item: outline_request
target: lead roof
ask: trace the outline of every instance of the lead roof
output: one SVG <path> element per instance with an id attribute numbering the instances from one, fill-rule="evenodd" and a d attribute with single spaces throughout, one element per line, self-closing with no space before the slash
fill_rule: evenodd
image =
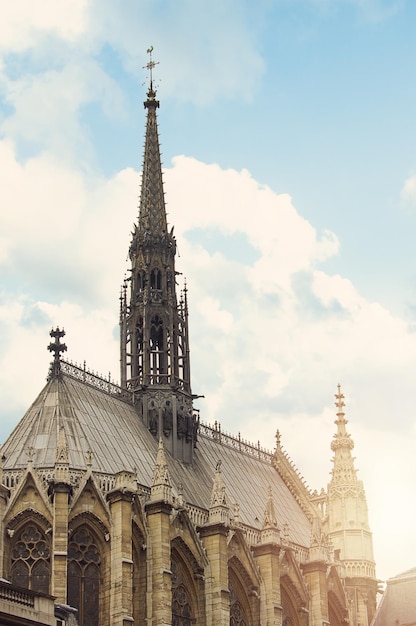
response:
<path id="1" fill-rule="evenodd" d="M 25 470 L 30 456 L 34 469 L 54 468 L 60 428 L 65 430 L 70 470 L 87 471 L 87 458 L 91 459 L 93 472 L 112 475 L 123 470 L 136 472 L 138 484 L 147 489 L 151 488 L 158 443 L 142 422 L 133 404 L 118 394 L 115 386 L 105 391 L 66 374 L 62 374 L 48 382 L 2 447 L 3 470 Z M 166 454 L 171 481 L 175 492 L 182 490 L 184 501 L 188 504 L 205 510 L 209 509 L 214 474 L 219 459 L 226 490 L 227 499 L 231 510 L 238 503 L 240 523 L 261 530 L 270 485 L 275 505 L 278 527 L 282 530 L 287 528 L 290 541 L 304 547 L 309 547 L 311 527 L 309 520 L 271 462 L 271 455 L 258 452 L 258 456 L 224 444 L 220 434 L 208 428 L 201 428 L 192 464 L 186 464 Z"/>

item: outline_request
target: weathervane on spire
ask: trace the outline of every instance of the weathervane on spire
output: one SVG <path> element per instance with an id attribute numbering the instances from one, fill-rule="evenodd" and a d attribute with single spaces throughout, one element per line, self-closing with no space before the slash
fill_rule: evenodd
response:
<path id="1" fill-rule="evenodd" d="M 152 45 L 147 49 L 147 53 L 149 54 L 149 59 L 148 63 L 142 68 L 149 70 L 150 74 L 150 89 L 153 89 L 153 70 L 156 65 L 160 63 L 158 62 L 153 61 L 152 54 L 153 50 L 153 46 Z"/>

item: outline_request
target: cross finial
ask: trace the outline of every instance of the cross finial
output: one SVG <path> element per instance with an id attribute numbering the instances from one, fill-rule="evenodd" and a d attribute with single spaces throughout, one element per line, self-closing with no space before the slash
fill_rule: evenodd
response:
<path id="1" fill-rule="evenodd" d="M 153 70 L 156 65 L 160 63 L 158 62 L 153 61 L 152 54 L 153 50 L 153 46 L 151 45 L 147 50 L 147 54 L 149 54 L 149 59 L 148 63 L 142 68 L 149 70 L 150 74 L 150 89 L 153 90 Z"/>
<path id="2" fill-rule="evenodd" d="M 59 376 L 61 370 L 60 365 L 60 358 L 61 352 L 65 352 L 67 348 L 66 344 L 60 342 L 61 338 L 65 336 L 65 331 L 62 329 L 61 331 L 58 326 L 57 328 L 50 331 L 50 336 L 56 340 L 50 343 L 48 347 L 49 351 L 54 353 L 54 359 L 51 365 L 49 375 L 49 379 Z"/>

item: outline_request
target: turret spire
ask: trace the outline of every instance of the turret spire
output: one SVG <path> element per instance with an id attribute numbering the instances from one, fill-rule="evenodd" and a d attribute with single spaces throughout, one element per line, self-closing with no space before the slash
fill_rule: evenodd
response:
<path id="1" fill-rule="evenodd" d="M 261 543 L 265 544 L 270 543 L 280 544 L 280 531 L 278 525 L 277 518 L 273 496 L 271 485 L 269 485 L 266 507 L 264 514 L 263 525 L 261 531 Z"/>
<path id="2" fill-rule="evenodd" d="M 327 515 L 325 530 L 334 550 L 335 560 L 343 563 L 344 582 L 347 588 L 356 589 L 360 592 L 355 597 L 358 603 L 355 607 L 352 622 L 368 625 L 369 615 L 375 611 L 375 597 L 376 583 L 372 541 L 372 537 L 369 526 L 367 505 L 365 493 L 362 481 L 358 479 L 351 452 L 354 447 L 354 443 L 346 428 L 348 421 L 345 417 L 344 406 L 344 396 L 338 383 L 335 405 L 337 410 L 335 423 L 337 430 L 331 443 L 331 448 L 334 452 L 332 478 L 328 486 Z"/>
<path id="3" fill-rule="evenodd" d="M 344 400 L 344 396 L 341 391 L 341 386 L 338 384 L 335 404 L 337 409 L 337 419 L 334 421 L 337 426 L 337 431 L 331 443 L 331 449 L 335 452 L 334 460 L 332 484 L 349 484 L 357 482 L 357 477 L 354 465 L 354 459 L 351 452 L 354 447 L 354 443 L 350 436 L 346 430 L 346 425 L 348 421 L 345 417 L 344 409 L 345 405 Z"/>
<path id="4" fill-rule="evenodd" d="M 152 47 L 148 50 L 150 60 L 146 67 L 150 72 L 150 84 L 144 104 L 147 114 L 139 215 L 138 222 L 134 229 L 129 251 L 131 263 L 130 294 L 123 290 L 120 305 L 120 331 L 121 343 L 120 356 L 122 385 L 133 391 L 140 412 L 144 422 L 155 437 L 162 437 L 165 448 L 174 456 L 190 462 L 196 439 L 197 423 L 193 414 L 190 375 L 187 302 L 184 306 L 177 302 L 175 261 L 176 243 L 172 228 L 168 230 L 163 186 L 162 171 L 156 113 L 159 105 L 153 83 L 152 71 L 156 63 L 152 60 Z"/>

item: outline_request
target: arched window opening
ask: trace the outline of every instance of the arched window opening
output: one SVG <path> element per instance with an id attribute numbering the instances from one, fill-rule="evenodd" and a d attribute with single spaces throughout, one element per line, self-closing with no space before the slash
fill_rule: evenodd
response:
<path id="1" fill-rule="evenodd" d="M 143 372 L 144 350 L 144 344 L 143 317 L 140 316 L 137 321 L 135 332 L 136 336 L 136 362 L 133 368 L 133 375 L 138 378 L 139 382 L 143 382 Z"/>
<path id="2" fill-rule="evenodd" d="M 151 281 L 150 279 L 151 284 L 151 288 L 154 289 L 161 290 L 161 286 L 162 280 L 161 271 L 158 269 L 153 269 L 151 272 Z"/>
<path id="3" fill-rule="evenodd" d="M 232 580 L 229 581 L 230 601 L 230 626 L 248 626 L 248 622 L 244 611 L 236 590 L 237 585 L 233 584 Z"/>
<path id="4" fill-rule="evenodd" d="M 163 321 L 157 314 L 151 319 L 150 338 L 150 362 L 151 382 L 156 383 L 165 383 L 167 382 L 165 374 L 164 353 L 164 336 Z"/>
<path id="5" fill-rule="evenodd" d="M 172 626 L 191 626 L 196 623 L 196 620 L 191 602 L 191 599 L 188 590 L 184 569 L 180 562 L 176 560 L 172 560 L 171 566 L 172 576 Z"/>
<path id="6" fill-rule="evenodd" d="M 300 626 L 299 613 L 297 609 L 297 603 L 290 593 L 290 585 L 286 584 L 288 579 L 285 576 L 286 581 L 281 588 L 282 619 L 282 626 Z"/>
<path id="7" fill-rule="evenodd" d="M 251 626 L 256 621 L 253 617 L 254 611 L 258 613 L 259 607 L 253 603 L 253 597 L 248 593 L 254 587 L 253 582 L 241 563 L 235 556 L 229 562 L 228 572 L 229 586 L 230 626 Z"/>
<path id="8" fill-rule="evenodd" d="M 49 593 L 50 589 L 50 547 L 46 535 L 36 526 L 29 523 L 17 536 L 11 551 L 11 582 L 16 585 L 31 589 L 38 592 Z"/>
<path id="9" fill-rule="evenodd" d="M 345 620 L 347 612 L 346 607 L 343 606 L 340 599 L 331 591 L 328 594 L 328 605 L 329 619 L 331 626 L 340 626 L 347 620 Z"/>
<path id="10" fill-rule="evenodd" d="M 136 283 L 137 287 L 136 291 L 138 293 L 142 292 L 145 288 L 146 284 L 146 279 L 145 272 L 141 271 L 140 270 L 137 274 Z"/>
<path id="11" fill-rule="evenodd" d="M 67 587 L 68 603 L 78 609 L 78 621 L 80 626 L 98 626 L 99 622 L 100 567 L 101 560 L 99 551 L 95 543 L 92 535 L 87 528 L 80 528 L 73 535 L 69 543 L 68 550 L 68 566 Z"/>

